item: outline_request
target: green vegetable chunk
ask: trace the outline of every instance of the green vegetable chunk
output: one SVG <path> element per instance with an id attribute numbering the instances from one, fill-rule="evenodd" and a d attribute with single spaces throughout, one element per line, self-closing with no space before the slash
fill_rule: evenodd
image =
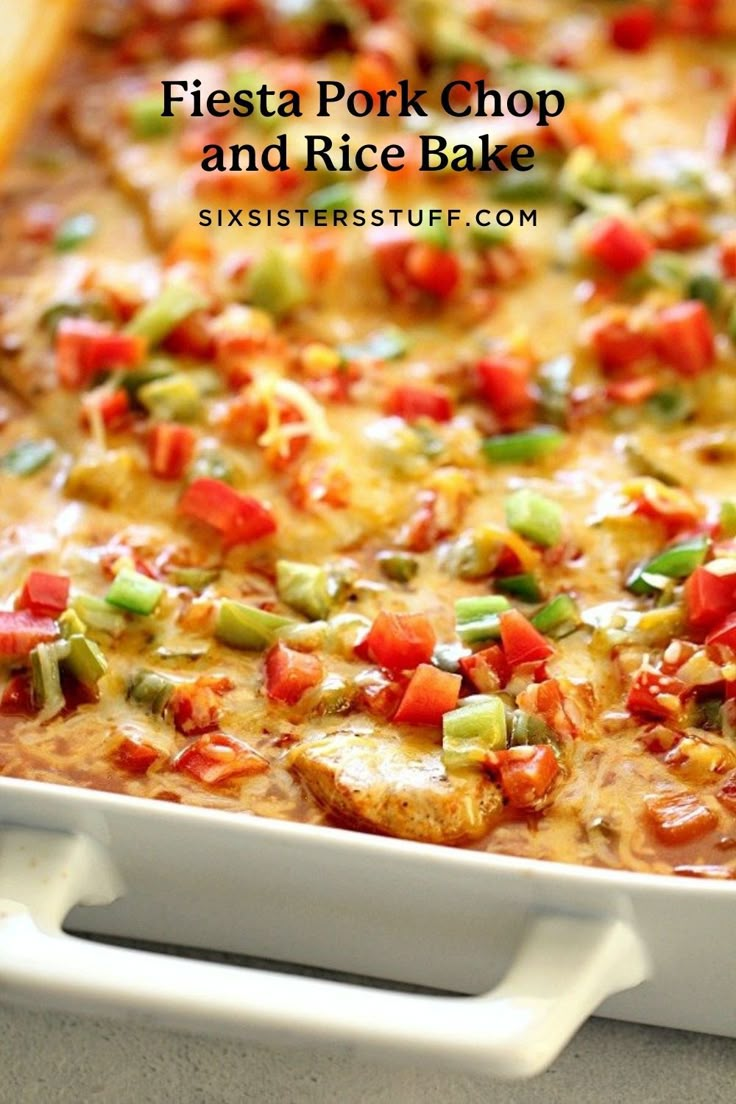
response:
<path id="1" fill-rule="evenodd" d="M 207 306 L 207 301 L 198 290 L 181 283 L 172 283 L 164 288 L 156 298 L 139 309 L 127 326 L 127 332 L 145 338 L 152 347 L 157 345 L 178 325 L 194 312 Z"/>
<path id="2" fill-rule="evenodd" d="M 330 592 L 328 575 L 324 568 L 315 565 L 283 560 L 279 560 L 276 565 L 276 589 L 279 597 L 283 602 L 312 620 L 322 620 L 328 618 L 332 605 L 332 596 Z"/>
<path id="3" fill-rule="evenodd" d="M 271 248 L 260 257 L 250 270 L 248 284 L 248 294 L 250 302 L 255 306 L 268 311 L 277 317 L 288 314 L 307 299 L 307 287 L 292 258 L 281 249 Z"/>
<path id="4" fill-rule="evenodd" d="M 39 441 L 26 441 L 20 442 L 0 458 L 0 469 L 22 477 L 33 475 L 44 467 L 51 459 L 56 451 L 56 447 L 53 441 L 47 439 Z"/>
<path id="5" fill-rule="evenodd" d="M 130 700 L 147 707 L 153 715 L 162 716 L 175 687 L 174 682 L 165 676 L 153 671 L 142 669 L 134 674 L 128 684 L 126 696 Z"/>
<path id="6" fill-rule="evenodd" d="M 671 546 L 634 569 L 627 580 L 626 586 L 633 594 L 647 594 L 664 588 L 658 584 L 658 579 L 683 579 L 690 575 L 704 561 L 708 546 L 708 537 L 699 536 Z"/>
<path id="7" fill-rule="evenodd" d="M 75 634 L 69 637 L 69 651 L 63 662 L 64 668 L 70 672 L 79 682 L 88 687 L 94 687 L 107 672 L 108 666 L 105 656 L 97 644 L 81 634 Z"/>
<path id="8" fill-rule="evenodd" d="M 276 639 L 280 630 L 296 623 L 293 619 L 273 614 L 268 612 L 231 599 L 223 599 L 219 607 L 215 628 L 215 634 L 218 640 L 228 645 L 246 650 L 263 650 L 270 646 Z"/>
<path id="9" fill-rule="evenodd" d="M 140 387 L 137 393 L 137 399 L 155 419 L 166 421 L 191 421 L 197 417 L 201 408 L 201 395 L 194 380 L 184 372 L 173 374 L 147 383 Z"/>
<path id="10" fill-rule="evenodd" d="M 74 250 L 87 241 L 93 236 L 97 228 L 97 221 L 93 215 L 86 213 L 82 213 L 68 217 L 58 227 L 54 240 L 54 247 L 57 252 L 68 252 Z"/>
<path id="11" fill-rule="evenodd" d="M 119 572 L 105 596 L 105 602 L 131 613 L 142 615 L 149 615 L 153 613 L 164 592 L 164 586 L 160 583 L 139 572 L 127 569 L 123 569 Z"/>
<path id="12" fill-rule="evenodd" d="M 508 600 L 500 595 L 487 595 L 485 596 L 462 598 L 455 601 L 456 631 L 463 644 L 472 644 L 500 637 L 500 614 L 511 607 Z"/>
<path id="13" fill-rule="evenodd" d="M 543 597 L 539 584 L 533 575 L 529 573 L 525 573 L 498 578 L 493 582 L 497 591 L 519 598 L 522 602 L 533 603 L 541 601 Z"/>
<path id="14" fill-rule="evenodd" d="M 568 594 L 560 594 L 553 599 L 531 618 L 532 624 L 541 632 L 555 639 L 560 639 L 575 631 L 581 625 L 581 617 L 579 608 L 576 602 Z"/>
<path id="15" fill-rule="evenodd" d="M 552 547 L 561 541 L 563 530 L 563 511 L 559 505 L 542 494 L 527 488 L 523 488 L 506 498 L 506 522 L 513 531 L 543 547 Z"/>
<path id="16" fill-rule="evenodd" d="M 554 426 L 539 426 L 531 429 L 489 437 L 484 440 L 481 447 L 486 459 L 499 463 L 525 463 L 543 459 L 561 447 L 566 442 L 566 434 Z"/>
<path id="17" fill-rule="evenodd" d="M 482 765 L 486 760 L 490 751 L 506 748 L 506 715 L 503 700 L 497 696 L 489 696 L 473 703 L 464 705 L 443 715 L 442 753 L 443 762 L 447 770 L 462 769 Z"/>

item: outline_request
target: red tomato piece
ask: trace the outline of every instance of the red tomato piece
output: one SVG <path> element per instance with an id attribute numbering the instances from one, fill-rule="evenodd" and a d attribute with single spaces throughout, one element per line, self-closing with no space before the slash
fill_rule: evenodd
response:
<path id="1" fill-rule="evenodd" d="M 732 813 L 736 814 L 736 770 L 733 770 L 726 778 L 716 795 L 719 801 Z"/>
<path id="2" fill-rule="evenodd" d="M 96 395 L 88 400 L 84 399 L 82 403 L 81 416 L 82 424 L 88 428 L 91 424 L 93 410 L 97 413 L 105 426 L 110 429 L 120 428 L 127 420 L 131 412 L 129 397 L 127 391 L 121 387 L 111 392 L 101 395 Z"/>
<path id="3" fill-rule="evenodd" d="M 534 808 L 546 795 L 559 772 L 559 766 L 553 750 L 549 745 L 541 744 L 536 746 L 520 746 L 494 753 L 489 766 L 498 770 L 502 790 L 510 806 L 514 808 L 525 809 Z"/>
<path id="4" fill-rule="evenodd" d="M 736 232 L 726 233 L 722 238 L 719 249 L 719 256 L 720 268 L 725 278 L 732 279 L 736 279 Z"/>
<path id="5" fill-rule="evenodd" d="M 57 330 L 55 347 L 57 375 L 62 386 L 69 389 L 81 389 L 89 385 L 100 372 L 117 367 L 133 367 L 142 361 L 145 350 L 145 341 L 140 337 L 114 331 L 110 325 L 83 318 L 63 318 Z"/>
<path id="6" fill-rule="evenodd" d="M 440 670 L 428 664 L 421 663 L 412 675 L 393 719 L 395 723 L 403 723 L 412 725 L 437 726 L 441 724 L 443 715 L 456 707 L 462 680 L 461 676 Z"/>
<path id="7" fill-rule="evenodd" d="M 68 602 L 70 586 L 70 579 L 66 576 L 39 571 L 32 571 L 25 581 L 23 588 L 16 604 L 17 609 L 29 610 L 33 614 L 39 617 L 56 617 L 66 609 Z"/>
<path id="8" fill-rule="evenodd" d="M 53 641 L 60 634 L 54 621 L 47 617 L 38 617 L 27 611 L 0 611 L 0 656 L 9 657 L 26 657 L 37 644 Z"/>
<path id="9" fill-rule="evenodd" d="M 459 662 L 460 668 L 463 674 L 480 693 L 492 693 L 504 688 L 511 677 L 511 669 L 503 650 L 497 645 L 492 645 L 470 656 L 461 658 Z"/>
<path id="10" fill-rule="evenodd" d="M 736 649 L 736 613 L 732 613 L 716 628 L 709 633 L 705 640 L 706 646 L 715 645 L 722 645 L 732 649 Z"/>
<path id="11" fill-rule="evenodd" d="M 705 304 L 698 300 L 687 300 L 659 310 L 655 319 L 654 332 L 655 350 L 661 358 L 683 376 L 697 376 L 711 368 L 715 360 L 715 338 L 711 319 Z"/>
<path id="12" fill-rule="evenodd" d="M 126 736 L 117 746 L 111 755 L 117 766 L 129 773 L 139 775 L 147 773 L 148 769 L 160 758 L 161 753 L 155 748 L 141 741 Z"/>
<path id="13" fill-rule="evenodd" d="M 640 268 L 654 252 L 654 247 L 649 237 L 644 231 L 616 216 L 610 216 L 601 220 L 592 228 L 584 248 L 585 254 L 619 276 L 626 276 Z"/>
<path id="14" fill-rule="evenodd" d="M 660 522 L 672 533 L 697 526 L 701 519 L 703 511 L 698 502 L 686 491 L 680 488 L 668 486 L 654 479 L 644 478 L 636 483 L 635 492 L 629 496 L 634 504 L 635 512 Z"/>
<path id="15" fill-rule="evenodd" d="M 420 664 L 430 662 L 436 643 L 436 636 L 429 618 L 422 614 L 397 614 L 381 611 L 373 623 L 363 643 L 367 656 L 384 668 L 394 671 L 414 669 Z"/>
<path id="16" fill-rule="evenodd" d="M 639 331 L 631 329 L 625 320 L 612 318 L 598 323 L 594 328 L 591 335 L 592 350 L 604 374 L 614 376 L 630 374 L 630 370 L 653 355 L 653 341 L 649 335 Z"/>
<path id="17" fill-rule="evenodd" d="M 243 741 L 226 734 L 216 732 L 202 735 L 182 750 L 173 761 L 172 765 L 174 769 L 188 774 L 197 780 L 210 785 L 217 785 L 234 777 L 258 774 L 269 769 L 269 762 Z"/>
<path id="18" fill-rule="evenodd" d="M 323 676 L 323 666 L 318 656 L 297 651 L 280 642 L 270 649 L 265 658 L 265 687 L 267 696 L 270 700 L 292 705 L 298 702 L 307 691 L 320 683 Z"/>
<path id="19" fill-rule="evenodd" d="M 727 105 L 718 123 L 716 137 L 716 148 L 718 153 L 725 157 L 736 151 L 736 96 L 734 96 Z"/>
<path id="20" fill-rule="evenodd" d="M 698 566 L 685 583 L 684 593 L 685 605 L 687 612 L 688 624 L 694 629 L 702 631 L 709 629 L 720 622 L 730 614 L 736 611 L 736 573 L 724 575 L 716 575 L 705 566 Z"/>
<path id="21" fill-rule="evenodd" d="M 659 670 L 652 667 L 644 666 L 636 673 L 627 697 L 627 707 L 632 713 L 667 719 L 676 717 L 681 713 L 682 699 L 688 689 L 685 683 L 675 677 L 664 674 Z"/>
<path id="22" fill-rule="evenodd" d="M 205 477 L 195 480 L 187 487 L 179 501 L 178 511 L 185 516 L 208 524 L 219 532 L 226 547 L 250 543 L 275 532 L 277 525 L 271 507 L 250 496 L 240 494 L 227 484 L 219 480 Z"/>
<path id="23" fill-rule="evenodd" d="M 406 260 L 406 271 L 409 282 L 413 287 L 434 297 L 443 300 L 449 298 L 457 288 L 461 277 L 461 268 L 457 255 L 451 251 L 434 245 L 423 243 L 415 243 L 409 250 Z"/>
<path id="24" fill-rule="evenodd" d="M 448 422 L 453 416 L 454 411 L 452 399 L 445 388 L 426 385 L 408 383 L 399 385 L 392 389 L 387 398 L 385 408 L 387 414 L 399 416 L 411 423 L 422 418 L 429 418 L 437 422 Z"/>
<path id="25" fill-rule="evenodd" d="M 220 716 L 220 708 L 219 695 L 206 679 L 201 679 L 189 684 L 183 684 L 176 687 L 168 703 L 168 709 L 177 731 L 187 735 L 197 735 L 214 730 L 218 727 Z"/>
<path id="26" fill-rule="evenodd" d="M 0 714 L 7 715 L 33 716 L 37 711 L 33 696 L 32 682 L 29 674 L 23 673 L 11 677 L 4 688 L 0 702 Z"/>
<path id="27" fill-rule="evenodd" d="M 484 356 L 476 365 L 477 386 L 481 396 L 485 399 L 502 422 L 517 421 L 525 421 L 534 409 L 535 402 L 531 387 L 532 362 L 529 358 L 501 352 Z"/>
<path id="28" fill-rule="evenodd" d="M 513 668 L 523 664 L 543 661 L 554 653 L 554 649 L 547 639 L 518 611 L 512 609 L 500 614 L 500 627 L 502 647 L 509 665 Z"/>
<path id="29" fill-rule="evenodd" d="M 151 473 L 158 478 L 167 479 L 178 479 L 182 477 L 192 458 L 196 439 L 193 431 L 190 427 L 173 423 L 160 423 L 153 426 L 148 437 L 148 456 Z"/>
<path id="30" fill-rule="evenodd" d="M 653 8 L 645 4 L 628 4 L 624 9 L 612 16 L 609 25 L 609 36 L 611 43 L 621 50 L 633 52 L 639 52 L 648 48 L 653 40 L 657 27 L 657 17 Z"/>
<path id="31" fill-rule="evenodd" d="M 640 405 L 653 395 L 659 388 L 659 381 L 654 376 L 644 376 L 626 380 L 619 380 L 609 383 L 606 388 L 606 395 L 612 401 L 620 404 L 633 406 Z"/>
<path id="32" fill-rule="evenodd" d="M 715 827 L 718 819 L 715 813 L 694 794 L 685 792 L 657 797 L 653 795 L 645 798 L 646 813 L 652 828 L 662 843 L 675 845 L 688 843 L 705 835 Z"/>

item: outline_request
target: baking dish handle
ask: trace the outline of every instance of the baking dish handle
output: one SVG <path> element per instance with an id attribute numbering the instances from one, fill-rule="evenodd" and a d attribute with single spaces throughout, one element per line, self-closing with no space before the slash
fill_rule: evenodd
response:
<path id="1" fill-rule="evenodd" d="M 63 919 L 75 904 L 109 904 L 123 889 L 110 860 L 101 847 L 86 836 L 11 828 L 0 831 L 0 996 L 25 1003 L 104 1013 L 142 1014 L 156 1024 L 241 1035 L 266 1041 L 348 1043 L 362 1053 L 394 1054 L 402 1060 L 509 1078 L 532 1076 L 548 1067 L 579 1027 L 607 996 L 640 983 L 647 975 L 646 954 L 631 928 L 619 919 L 546 913 L 533 915 L 521 939 L 520 948 L 505 977 L 491 992 L 477 996 L 438 996 L 381 989 L 318 978 L 296 976 L 105 945 L 64 934 Z"/>

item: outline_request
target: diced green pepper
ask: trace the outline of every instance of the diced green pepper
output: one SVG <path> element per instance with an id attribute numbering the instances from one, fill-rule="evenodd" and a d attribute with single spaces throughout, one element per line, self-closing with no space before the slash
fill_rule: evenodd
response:
<path id="1" fill-rule="evenodd" d="M 545 744 L 550 744 L 556 752 L 560 749 L 554 731 L 539 717 L 516 708 L 511 715 L 510 722 L 510 745 L 515 746 Z"/>
<path id="2" fill-rule="evenodd" d="M 511 607 L 508 600 L 500 595 L 486 595 L 484 596 L 462 598 L 455 601 L 456 631 L 463 644 L 471 644 L 500 637 L 500 614 Z"/>
<path id="3" fill-rule="evenodd" d="M 20 442 L 8 451 L 4 456 L 0 457 L 0 470 L 4 470 L 18 476 L 30 476 L 43 468 L 51 459 L 56 451 L 56 447 L 53 441 L 47 439 L 38 441 L 26 441 Z"/>
<path id="4" fill-rule="evenodd" d="M 443 715 L 442 722 L 442 759 L 447 770 L 460 769 L 483 765 L 487 760 L 489 752 L 506 748 L 506 716 L 503 701 L 499 696 L 490 696 L 478 703 L 463 705 Z"/>
<path id="5" fill-rule="evenodd" d="M 507 497 L 505 505 L 507 523 L 513 531 L 543 547 L 552 547 L 561 541 L 563 530 L 563 512 L 559 504 L 539 493 L 528 488 L 523 488 Z"/>
<path id="6" fill-rule="evenodd" d="M 527 603 L 535 603 L 541 601 L 543 596 L 538 582 L 532 574 L 527 573 L 496 578 L 493 583 L 497 591 L 516 597 Z"/>
<path id="7" fill-rule="evenodd" d="M 658 577 L 668 580 L 673 579 L 683 579 L 690 575 L 704 561 L 708 547 L 708 537 L 698 536 L 671 546 L 634 569 L 627 580 L 626 586 L 633 594 L 647 594 L 663 588 L 658 583 Z"/>
<path id="8" fill-rule="evenodd" d="M 97 219 L 89 213 L 81 213 L 67 217 L 57 229 L 54 239 L 54 247 L 57 252 L 66 252 L 74 250 L 87 241 L 93 236 L 97 228 Z"/>
<path id="9" fill-rule="evenodd" d="M 164 586 L 160 583 L 144 574 L 134 570 L 124 569 L 119 571 L 105 596 L 105 601 L 109 604 L 131 613 L 142 615 L 149 615 L 153 613 L 162 597 L 164 592 Z"/>
<path id="10" fill-rule="evenodd" d="M 723 291 L 723 283 L 717 276 L 706 272 L 702 272 L 692 275 L 687 288 L 687 299 L 700 299 L 710 310 L 714 310 L 718 307 Z"/>
<path id="11" fill-rule="evenodd" d="M 722 502 L 719 515 L 719 525 L 723 535 L 730 538 L 736 536 L 736 502 L 731 500 L 727 500 Z"/>
<path id="12" fill-rule="evenodd" d="M 207 301 L 199 291 L 182 283 L 173 283 L 166 286 L 155 299 L 141 307 L 126 327 L 128 333 L 145 338 L 151 347 L 158 345 L 171 331 L 193 313 L 207 306 Z"/>
<path id="13" fill-rule="evenodd" d="M 407 584 L 413 580 L 419 569 L 419 562 L 415 555 L 408 552 L 387 550 L 377 553 L 377 563 L 384 576 L 394 582 Z"/>
<path id="14" fill-rule="evenodd" d="M 196 418 L 201 410 L 201 396 L 194 380 L 187 374 L 182 372 L 173 374 L 145 384 L 137 391 L 137 398 L 149 413 L 158 420 L 167 421 L 190 421 Z"/>
<path id="15" fill-rule="evenodd" d="M 330 592 L 328 574 L 324 568 L 316 565 L 284 560 L 279 560 L 276 564 L 276 588 L 278 596 L 283 602 L 312 620 L 322 620 L 328 618 L 333 602 L 333 596 Z"/>
<path id="16" fill-rule="evenodd" d="M 246 650 L 264 650 L 275 641 L 280 630 L 295 623 L 293 619 L 277 615 L 235 600 L 223 599 L 219 606 L 215 628 L 215 636 L 223 643 Z"/>
<path id="17" fill-rule="evenodd" d="M 174 682 L 165 676 L 153 671 L 142 669 L 134 674 L 128 683 L 126 695 L 128 699 L 145 706 L 155 715 L 162 716 L 175 687 Z"/>
<path id="18" fill-rule="evenodd" d="M 220 570 L 191 567 L 177 567 L 169 570 L 168 577 L 174 585 L 185 587 L 198 592 L 204 589 L 218 578 Z"/>
<path id="19" fill-rule="evenodd" d="M 69 645 L 65 640 L 52 643 L 40 643 L 30 653 L 32 685 L 34 703 L 40 708 L 40 719 L 47 720 L 52 718 L 65 708 L 65 701 L 61 686 L 59 662 L 68 652 Z"/>
<path id="20" fill-rule="evenodd" d="M 64 668 L 70 672 L 79 682 L 88 687 L 94 687 L 107 672 L 108 666 L 105 656 L 99 646 L 84 635 L 75 634 L 68 637 L 69 651 L 63 662 Z"/>
<path id="21" fill-rule="evenodd" d="M 581 625 L 581 617 L 578 605 L 568 594 L 559 594 L 535 614 L 531 619 L 532 624 L 541 632 L 554 639 L 560 639 L 575 631 Z"/>
<path id="22" fill-rule="evenodd" d="M 552 198 L 555 182 L 555 175 L 550 166 L 540 162 L 536 162 L 529 173 L 509 173 L 499 176 L 496 181 L 496 197 L 514 203 L 520 203 L 530 200 L 546 200 Z"/>
<path id="23" fill-rule="evenodd" d="M 124 617 L 113 609 L 104 599 L 89 595 L 80 594 L 74 596 L 71 602 L 71 607 L 77 614 L 88 628 L 108 633 L 112 635 L 117 635 L 125 629 L 126 625 Z"/>
<path id="24" fill-rule="evenodd" d="M 486 459 L 499 463 L 526 463 L 543 459 L 560 448 L 566 441 L 566 434 L 557 427 L 548 425 L 534 427 L 528 430 L 496 435 L 485 439 L 481 446 Z"/>
<path id="25" fill-rule="evenodd" d="M 248 280 L 248 299 L 255 306 L 268 311 L 278 318 L 289 313 L 307 300 L 307 288 L 305 282 L 296 265 L 294 259 L 283 250 L 275 247 L 267 250 L 256 262 L 250 270 Z"/>

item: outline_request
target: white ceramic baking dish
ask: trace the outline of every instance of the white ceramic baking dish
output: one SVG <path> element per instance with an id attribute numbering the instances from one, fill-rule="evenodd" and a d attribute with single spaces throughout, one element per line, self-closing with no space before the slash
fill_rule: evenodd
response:
<path id="1" fill-rule="evenodd" d="M 736 1036 L 736 885 L 725 883 L 621 873 L 468 852 L 4 778 L 0 783 L 0 997 L 32 1004 L 144 1016 L 152 1022 L 272 1041 L 348 1042 L 361 1052 L 506 1077 L 529 1076 L 545 1068 L 590 1014 Z M 220 950 L 444 990 L 465 996 L 405 992 L 117 947 L 68 935 L 62 925 L 76 930 Z"/>

